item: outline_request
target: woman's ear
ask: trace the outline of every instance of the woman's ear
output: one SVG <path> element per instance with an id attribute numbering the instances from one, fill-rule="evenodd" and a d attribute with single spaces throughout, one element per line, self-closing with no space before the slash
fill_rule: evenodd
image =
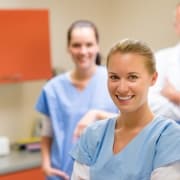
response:
<path id="1" fill-rule="evenodd" d="M 158 73 L 156 72 L 154 72 L 152 76 L 151 86 L 153 86 L 156 82 L 158 77 Z"/>

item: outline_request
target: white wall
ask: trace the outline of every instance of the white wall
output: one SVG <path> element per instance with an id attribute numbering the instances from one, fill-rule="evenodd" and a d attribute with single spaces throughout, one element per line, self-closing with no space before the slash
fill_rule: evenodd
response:
<path id="1" fill-rule="evenodd" d="M 77 19 L 89 19 L 93 21 L 97 24 L 100 34 L 100 43 L 103 57 L 105 57 L 108 50 L 111 45 L 118 40 L 127 37 L 140 39 L 147 42 L 156 50 L 160 48 L 172 45 L 178 41 L 173 29 L 172 18 L 173 11 L 178 0 L 153 0 L 149 1 L 141 0 L 64 0 L 0 0 L 0 8 L 48 8 L 50 12 L 51 49 L 52 55 L 52 63 L 53 67 L 56 67 L 61 70 L 69 68 L 72 66 L 70 58 L 66 51 L 66 31 L 71 22 Z M 5 135 L 9 137 L 12 142 L 20 138 L 31 136 L 30 135 L 34 121 L 39 118 L 39 115 L 35 112 L 33 108 L 41 88 L 45 82 L 43 81 L 31 81 L 31 82 L 12 84 L 0 84 L 0 136 Z"/>

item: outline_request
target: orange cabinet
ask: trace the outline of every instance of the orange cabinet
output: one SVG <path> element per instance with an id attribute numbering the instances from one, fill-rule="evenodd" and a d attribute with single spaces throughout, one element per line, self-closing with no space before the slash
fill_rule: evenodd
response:
<path id="1" fill-rule="evenodd" d="M 15 10 L 12 9 L 8 10 L 0 10 L 0 22 L 1 26 L 0 31 L 0 83 L 14 82 L 18 82 L 30 80 L 35 80 L 48 79 L 52 76 L 51 59 L 50 46 L 49 15 L 48 10 L 44 9 L 25 9 L 21 10 L 15 9 Z"/>
<path id="2" fill-rule="evenodd" d="M 43 173 L 40 168 L 35 168 L 33 169 L 21 171 L 14 173 L 4 175 L 0 176 L 0 180 L 45 180 L 45 178 L 43 174 Z"/>

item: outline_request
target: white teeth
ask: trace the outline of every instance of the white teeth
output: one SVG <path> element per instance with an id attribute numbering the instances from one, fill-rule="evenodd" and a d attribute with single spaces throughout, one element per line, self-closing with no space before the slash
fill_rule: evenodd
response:
<path id="1" fill-rule="evenodd" d="M 122 96 L 118 96 L 117 95 L 118 99 L 123 100 L 127 100 L 131 99 L 132 96 L 120 97 Z"/>

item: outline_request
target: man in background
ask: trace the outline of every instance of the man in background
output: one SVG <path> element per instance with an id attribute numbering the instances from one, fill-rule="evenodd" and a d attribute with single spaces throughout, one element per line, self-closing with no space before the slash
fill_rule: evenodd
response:
<path id="1" fill-rule="evenodd" d="M 150 105 L 152 109 L 155 114 L 161 114 L 165 116 L 169 117 L 175 120 L 179 123 L 180 123 L 180 43 L 179 43 L 173 47 L 171 47 L 164 49 L 160 50 L 155 54 L 157 62 L 156 63 L 157 69 L 159 74 L 158 79 L 155 86 L 151 88 L 149 95 L 149 99 Z M 175 14 L 174 26 L 176 34 L 180 37 L 180 3 L 178 3 L 176 7 Z"/>

